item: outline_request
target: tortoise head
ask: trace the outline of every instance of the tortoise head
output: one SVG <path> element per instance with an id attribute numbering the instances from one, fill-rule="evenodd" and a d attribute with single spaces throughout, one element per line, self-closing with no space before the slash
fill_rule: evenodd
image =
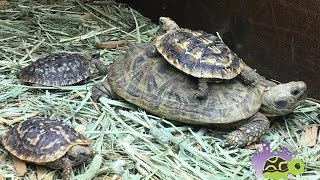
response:
<path id="1" fill-rule="evenodd" d="M 295 158 L 291 159 L 288 163 L 288 173 L 295 175 L 297 175 L 301 174 L 304 170 L 304 164 L 302 160 L 298 158 Z"/>
<path id="2" fill-rule="evenodd" d="M 97 68 L 100 74 L 105 75 L 107 74 L 108 66 L 103 63 L 100 59 L 101 57 L 100 52 L 92 52 L 88 55 L 86 56 L 91 57 L 92 65 L 94 65 L 95 68 Z"/>
<path id="3" fill-rule="evenodd" d="M 160 17 L 159 19 L 159 23 L 162 29 L 166 31 L 175 30 L 179 29 L 179 27 L 171 18 L 167 17 Z"/>
<path id="4" fill-rule="evenodd" d="M 88 159 L 93 158 L 93 157 L 96 153 L 93 148 L 90 147 L 86 145 L 74 145 L 68 150 L 67 155 L 66 153 L 68 159 L 70 160 L 73 165 L 77 165 L 81 163 L 82 162 L 86 161 Z"/>
<path id="5" fill-rule="evenodd" d="M 263 113 L 268 116 L 280 116 L 285 115 L 290 113 L 298 106 L 302 104 L 305 100 L 307 96 L 307 86 L 304 82 L 300 81 L 294 81 L 289 83 L 279 84 L 277 85 L 266 89 L 266 90 L 263 97 L 262 104 L 260 110 Z"/>

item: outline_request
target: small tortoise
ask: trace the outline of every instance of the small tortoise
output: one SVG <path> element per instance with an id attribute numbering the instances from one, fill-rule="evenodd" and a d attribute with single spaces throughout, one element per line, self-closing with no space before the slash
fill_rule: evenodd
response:
<path id="1" fill-rule="evenodd" d="M 160 116 L 169 119 L 192 124 L 198 124 L 230 129 L 238 129 L 229 133 L 226 138 L 227 143 L 233 146 L 245 146 L 255 141 L 263 135 L 269 128 L 269 121 L 267 117 L 286 115 L 292 111 L 305 100 L 307 87 L 305 83 L 301 81 L 277 85 L 272 82 L 260 77 L 255 86 L 249 86 L 245 85 L 237 78 L 221 83 L 217 83 L 209 84 L 208 98 L 204 99 L 198 99 L 192 95 L 197 87 L 197 79 L 177 70 L 161 57 L 156 57 L 152 52 L 155 46 L 151 43 L 142 43 L 134 46 L 128 50 L 126 54 L 117 58 L 109 67 L 107 79 L 101 85 L 96 85 L 93 89 L 93 99 L 97 100 L 100 96 L 105 94 L 111 96 L 117 95 L 149 112 Z"/>
<path id="2" fill-rule="evenodd" d="M 18 158 L 25 161 L 55 169 L 63 169 L 63 179 L 65 180 L 70 179 L 72 172 L 72 166 L 78 165 L 87 160 L 95 155 L 95 151 L 90 146 L 90 141 L 66 124 L 59 121 L 51 120 L 47 118 L 31 118 L 18 124 L 3 134 L 2 143 L 7 150 L 13 155 Z"/>
<path id="3" fill-rule="evenodd" d="M 286 179 L 288 178 L 288 174 L 298 175 L 302 173 L 304 170 L 304 164 L 302 160 L 298 158 L 294 158 L 287 162 L 282 158 L 280 157 L 272 157 L 267 160 L 264 166 L 263 173 L 264 178 L 271 179 Z"/>
<path id="4" fill-rule="evenodd" d="M 19 78 L 24 82 L 37 84 L 45 86 L 58 86 L 69 85 L 74 84 L 86 79 L 94 72 L 94 64 L 101 73 L 105 73 L 104 64 L 97 59 L 97 54 L 94 54 L 91 59 L 79 54 L 73 53 L 55 53 L 39 59 L 23 69 L 21 71 L 19 74 Z"/>
<path id="5" fill-rule="evenodd" d="M 199 98 L 206 98 L 208 91 L 208 81 L 213 81 L 219 79 L 231 79 L 235 77 L 239 74 L 244 83 L 248 85 L 254 84 L 257 78 L 252 69 L 246 68 L 246 64 L 222 41 L 222 39 L 214 35 L 201 31 L 195 31 L 184 28 L 180 28 L 174 21 L 167 17 L 160 17 L 160 24 L 162 24 L 162 28 L 167 31 L 164 35 L 158 37 L 155 42 L 156 49 L 169 63 L 185 73 L 195 77 L 199 78 L 199 90 L 195 95 Z"/>

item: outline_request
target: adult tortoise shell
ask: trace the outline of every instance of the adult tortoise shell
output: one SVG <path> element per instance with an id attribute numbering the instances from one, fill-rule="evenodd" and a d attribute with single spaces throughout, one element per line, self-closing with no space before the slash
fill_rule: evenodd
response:
<path id="1" fill-rule="evenodd" d="M 86 56 L 75 53 L 53 53 L 37 60 L 21 70 L 18 76 L 24 82 L 37 84 L 45 86 L 56 86 L 71 85 L 79 82 L 84 80 L 90 76 L 94 71 L 94 64 L 101 73 L 105 73 L 105 68 L 102 62 L 97 59 L 97 54 L 94 54 L 91 59 Z"/>
<path id="2" fill-rule="evenodd" d="M 236 78 L 230 80 L 222 83 L 213 83 L 208 86 L 208 95 L 206 99 L 199 99 L 193 96 L 197 88 L 197 79 L 182 72 L 173 67 L 162 57 L 158 57 L 153 53 L 154 45 L 151 43 L 145 43 L 136 45 L 127 50 L 126 54 L 115 59 L 108 69 L 107 79 L 102 83 L 93 87 L 93 98 L 96 99 L 103 95 L 114 97 L 115 95 L 124 99 L 149 112 L 168 119 L 193 124 L 199 124 L 211 126 L 224 127 L 228 129 L 237 128 L 238 130 L 232 131 L 227 137 L 227 142 L 234 146 L 243 146 L 252 143 L 264 134 L 269 127 L 269 121 L 267 117 L 284 115 L 292 112 L 294 108 L 304 102 L 306 93 L 306 84 L 301 81 L 282 84 L 277 85 L 273 82 L 269 81 L 258 75 L 259 79 L 256 86 L 249 86 L 245 85 Z"/>
<path id="3" fill-rule="evenodd" d="M 2 143 L 7 150 L 13 155 L 18 158 L 25 161 L 40 165 L 43 165 L 55 169 L 63 169 L 63 179 L 69 179 L 72 172 L 72 166 L 76 166 L 90 158 L 96 153 L 90 146 L 90 141 L 81 134 L 76 131 L 68 125 L 59 121 L 51 120 L 47 118 L 32 118 L 21 122 L 5 132 L 2 138 Z"/>
<path id="4" fill-rule="evenodd" d="M 210 80 L 219 79 L 231 79 L 239 75 L 245 84 L 252 85 L 257 79 L 252 69 L 246 68 L 246 64 L 223 42 L 221 38 L 203 31 L 195 31 L 184 28 L 180 28 L 174 21 L 167 17 L 161 17 L 160 20 L 163 29 L 167 31 L 166 33 L 158 37 L 155 41 L 155 45 L 157 50 L 169 63 L 185 73 L 195 77 L 199 78 L 199 90 L 195 95 L 199 98 L 205 98 L 208 92 L 207 82 Z"/>

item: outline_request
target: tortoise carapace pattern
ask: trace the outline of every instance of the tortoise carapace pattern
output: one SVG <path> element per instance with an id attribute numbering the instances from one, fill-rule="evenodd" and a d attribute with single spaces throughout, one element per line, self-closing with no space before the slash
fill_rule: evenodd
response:
<path id="1" fill-rule="evenodd" d="M 198 78 L 198 90 L 193 95 L 199 99 L 206 99 L 208 92 L 208 82 L 233 79 L 239 75 L 239 78 L 243 80 L 242 82 L 247 85 L 253 85 L 258 78 L 251 68 L 247 68 L 246 64 L 224 43 L 220 37 L 201 31 L 196 31 L 184 28 L 180 28 L 173 20 L 168 17 L 160 17 L 160 22 L 162 29 L 167 31 L 166 33 L 158 37 L 155 41 L 156 50 L 172 65 L 183 72 L 191 76 Z"/>
<path id="2" fill-rule="evenodd" d="M 92 60 L 82 55 L 74 53 L 75 54 L 63 53 L 55 53 L 39 59 L 23 69 L 19 74 L 19 78 L 24 82 L 37 84 L 45 86 L 58 86 L 69 85 L 74 84 L 86 79 L 93 73 L 94 69 L 92 64 Z"/>
<path id="3" fill-rule="evenodd" d="M 228 48 L 220 38 L 211 34 L 201 31 L 194 31 L 187 29 L 182 28 L 177 30 L 170 31 L 163 35 L 157 38 L 155 45 L 160 53 L 168 62 L 184 72 L 198 78 L 210 78 L 227 79 L 231 79 L 238 75 L 241 71 L 244 65 L 243 61 L 233 52 Z"/>
<path id="4" fill-rule="evenodd" d="M 291 112 L 305 100 L 307 87 L 305 83 L 301 81 L 278 84 L 267 80 L 263 77 L 256 74 L 259 79 L 254 87 L 243 84 L 240 80 L 236 78 L 220 83 L 212 83 L 208 85 L 208 93 L 206 99 L 199 99 L 194 96 L 194 92 L 197 91 L 198 83 L 197 78 L 186 74 L 178 70 L 162 58 L 152 53 L 155 46 L 151 43 L 143 43 L 134 46 L 127 50 L 126 54 L 115 59 L 108 69 L 108 75 L 106 80 L 93 88 L 93 95 L 95 99 L 105 93 L 108 96 L 115 94 L 124 99 L 153 114 L 172 120 L 193 124 L 197 124 L 211 126 L 225 127 L 230 129 L 234 126 L 236 130 L 229 133 L 227 137 L 227 142 L 234 146 L 244 146 L 255 141 L 263 135 L 269 128 L 270 123 L 267 117 L 286 115 Z"/>
<path id="5" fill-rule="evenodd" d="M 13 155 L 21 160 L 56 169 L 63 169 L 63 179 L 69 179 L 72 173 L 72 166 L 78 165 L 92 157 L 96 153 L 90 146 L 90 141 L 81 134 L 76 131 L 68 125 L 59 121 L 53 120 L 46 118 L 32 118 L 21 122 L 5 132 L 2 138 L 2 143 L 7 150 Z"/>

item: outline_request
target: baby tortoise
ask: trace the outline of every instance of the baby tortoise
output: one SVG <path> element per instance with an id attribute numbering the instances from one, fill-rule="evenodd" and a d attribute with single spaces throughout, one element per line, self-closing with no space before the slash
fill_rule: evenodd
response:
<path id="1" fill-rule="evenodd" d="M 219 79 L 231 79 L 235 77 L 239 74 L 244 83 L 248 85 L 254 84 L 257 79 L 256 75 L 251 68 L 246 68 L 246 64 L 224 43 L 220 37 L 201 31 L 195 31 L 184 28 L 180 28 L 174 21 L 167 17 L 160 17 L 160 24 L 162 24 L 162 29 L 168 31 L 163 35 L 158 37 L 155 42 L 156 49 L 169 63 L 185 73 L 195 77 L 199 78 L 199 91 L 194 95 L 199 98 L 206 98 L 208 91 L 208 81 L 213 81 Z"/>
<path id="2" fill-rule="evenodd" d="M 302 173 L 304 170 L 304 164 L 302 160 L 298 158 L 294 158 L 287 162 L 283 158 L 275 156 L 277 157 L 272 157 L 267 160 L 264 166 L 263 173 L 264 178 L 270 179 L 274 179 L 278 180 L 279 179 L 286 179 L 288 178 L 288 174 L 298 175 Z"/>
<path id="3" fill-rule="evenodd" d="M 56 86 L 71 85 L 79 82 L 84 80 L 90 76 L 94 71 L 94 65 L 101 73 L 105 74 L 105 67 L 102 62 L 98 60 L 98 54 L 94 54 L 91 59 L 87 58 L 86 56 L 74 53 L 55 53 L 39 59 L 23 69 L 21 71 L 18 76 L 24 82 L 42 85 L 45 86 Z"/>
<path id="4" fill-rule="evenodd" d="M 267 117 L 281 116 L 290 113 L 299 105 L 305 101 L 307 87 L 305 83 L 301 81 L 275 85 L 276 84 L 258 75 L 259 79 L 254 87 L 245 85 L 236 78 L 220 83 L 213 83 L 208 85 L 208 94 L 207 98 L 202 100 L 194 97 L 193 95 L 197 88 L 198 84 L 197 79 L 178 70 L 161 57 L 154 56 L 152 52 L 155 46 L 151 43 L 145 43 L 136 45 L 130 48 L 125 55 L 116 58 L 109 68 L 107 78 L 101 85 L 96 85 L 93 89 L 93 99 L 97 100 L 100 96 L 105 95 L 115 97 L 115 95 L 124 99 L 151 113 L 167 119 L 193 124 L 198 124 L 234 130 L 226 136 L 226 141 L 229 145 L 239 147 L 251 144 L 260 138 L 269 128 L 270 123 Z"/>
<path id="5" fill-rule="evenodd" d="M 11 129 L 5 132 L 2 138 L 2 143 L 4 146 L 11 154 L 20 159 L 28 162 L 49 167 L 55 169 L 63 169 L 63 180 L 70 179 L 72 172 L 72 166 L 78 165 L 94 156 L 95 152 L 90 146 L 90 141 L 66 124 L 59 121 L 51 120 L 47 118 L 31 118 L 18 124 Z"/>

